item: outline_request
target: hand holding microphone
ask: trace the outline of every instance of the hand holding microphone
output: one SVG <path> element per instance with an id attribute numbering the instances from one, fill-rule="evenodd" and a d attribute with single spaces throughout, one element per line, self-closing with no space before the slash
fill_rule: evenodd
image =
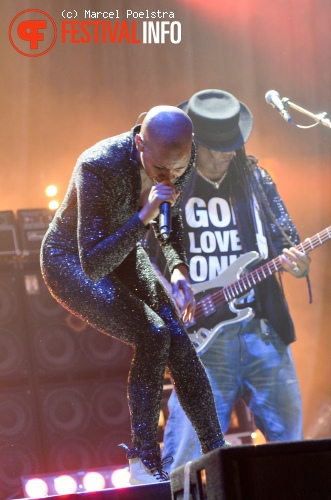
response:
<path id="1" fill-rule="evenodd" d="M 165 242 L 169 238 L 171 230 L 171 207 L 176 202 L 179 192 L 175 190 L 175 186 L 171 183 L 167 183 L 165 180 L 152 186 L 147 201 L 139 213 L 139 217 L 146 227 L 151 221 L 159 215 L 159 230 L 162 238 Z"/>
<path id="2" fill-rule="evenodd" d="M 162 202 L 160 206 L 159 225 L 159 230 L 162 241 L 166 241 L 169 237 L 171 232 L 171 223 L 172 219 L 171 212 L 171 205 L 174 204 L 179 194 L 180 193 L 173 190 L 173 198 L 172 202 L 168 201 Z"/>
<path id="3" fill-rule="evenodd" d="M 171 206 L 170 202 L 166 201 L 161 204 L 160 207 L 159 226 L 159 230 L 161 237 L 162 240 L 165 241 L 169 238 L 171 230 Z"/>

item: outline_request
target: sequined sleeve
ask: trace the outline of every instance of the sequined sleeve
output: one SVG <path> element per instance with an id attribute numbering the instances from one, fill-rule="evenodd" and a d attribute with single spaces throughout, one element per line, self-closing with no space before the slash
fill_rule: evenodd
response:
<path id="1" fill-rule="evenodd" d="M 288 241 L 279 230 L 276 224 L 270 219 L 269 224 L 271 231 L 273 243 L 278 254 L 282 253 L 283 249 L 292 245 L 296 245 L 300 242 L 300 238 L 296 228 L 289 214 L 283 201 L 278 192 L 276 185 L 266 170 L 260 167 L 258 167 L 256 172 L 258 179 L 262 186 L 268 200 L 273 213 L 275 216 L 278 223 L 289 239 Z"/>
<path id="2" fill-rule="evenodd" d="M 83 270 L 90 279 L 97 281 L 111 272 L 122 262 L 147 231 L 133 207 L 131 211 L 125 209 L 121 202 L 121 195 L 129 199 L 135 186 L 130 186 L 130 176 L 125 177 L 126 187 L 120 183 L 121 178 L 115 179 L 110 170 L 101 164 L 83 164 L 77 166 L 77 172 L 75 177 L 77 193 L 78 211 L 78 249 Z M 126 197 L 125 188 L 129 192 Z"/>

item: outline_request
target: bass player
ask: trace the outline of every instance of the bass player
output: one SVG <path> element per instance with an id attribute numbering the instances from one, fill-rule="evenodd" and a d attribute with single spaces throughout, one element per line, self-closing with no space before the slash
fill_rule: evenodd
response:
<path id="1" fill-rule="evenodd" d="M 310 258 L 306 253 L 293 247 L 299 243 L 299 236 L 271 177 L 259 164 L 255 157 L 246 155 L 245 146 L 253 127 L 253 117 L 248 107 L 231 94 L 222 90 L 210 89 L 198 92 L 178 107 L 185 111 L 193 122 L 197 154 L 196 168 L 185 189 L 182 206 L 184 229 L 184 243 L 188 259 L 191 284 L 201 283 L 214 279 L 226 270 L 236 266 L 236 260 L 247 252 L 256 251 L 266 262 L 280 255 L 282 269 L 296 278 L 308 277 Z M 230 322 L 222 328 L 222 332 L 201 357 L 211 382 L 219 418 L 223 429 L 228 429 L 233 406 L 238 399 L 243 399 L 254 415 L 255 424 L 267 441 L 289 441 L 302 439 L 302 404 L 300 390 L 289 344 L 296 339 L 293 325 L 279 279 L 273 275 L 253 288 L 242 301 L 242 307 L 249 306 L 254 312 L 254 318 L 249 321 Z M 171 470 L 200 456 L 199 446 L 196 434 L 180 406 L 174 390 L 169 400 L 169 414 L 164 436 L 164 456 L 174 456 Z M 157 251 L 150 250 L 152 260 L 157 260 Z M 162 263 L 156 262 L 162 271 Z M 234 272 L 233 281 L 237 278 Z"/>

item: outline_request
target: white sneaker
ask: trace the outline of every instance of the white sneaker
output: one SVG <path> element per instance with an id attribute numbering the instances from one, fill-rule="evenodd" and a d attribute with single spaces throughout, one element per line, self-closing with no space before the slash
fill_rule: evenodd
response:
<path id="1" fill-rule="evenodd" d="M 148 469 L 139 457 L 129 459 L 131 477 L 129 481 L 131 485 L 147 484 L 154 483 L 158 483 L 162 482 L 169 481 L 169 476 L 167 472 L 161 468 Z"/>

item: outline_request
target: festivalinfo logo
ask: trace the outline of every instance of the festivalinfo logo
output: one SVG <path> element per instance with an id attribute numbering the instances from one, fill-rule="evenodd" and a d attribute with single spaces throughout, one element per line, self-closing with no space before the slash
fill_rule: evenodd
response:
<path id="1" fill-rule="evenodd" d="M 8 33 L 10 42 L 15 50 L 24 56 L 33 57 L 41 56 L 49 52 L 56 42 L 57 36 L 57 30 L 56 25 L 51 16 L 42 10 L 34 9 L 28 9 L 18 13 L 13 19 L 10 24 Z"/>
<path id="2" fill-rule="evenodd" d="M 59 37 L 56 24 L 53 18 L 44 11 L 36 9 L 28 9 L 18 13 L 11 22 L 9 28 L 9 39 L 14 49 L 22 55 L 29 57 L 36 57 L 44 55 L 51 50 L 58 38 L 62 45 L 93 44 L 163 44 L 168 43 L 177 44 L 181 42 L 182 31 L 180 22 L 175 20 L 174 12 L 159 11 L 133 11 L 129 9 L 122 13 L 117 9 L 110 12 L 84 10 L 81 16 L 76 10 L 64 10 L 60 13 L 62 18 Z"/>

